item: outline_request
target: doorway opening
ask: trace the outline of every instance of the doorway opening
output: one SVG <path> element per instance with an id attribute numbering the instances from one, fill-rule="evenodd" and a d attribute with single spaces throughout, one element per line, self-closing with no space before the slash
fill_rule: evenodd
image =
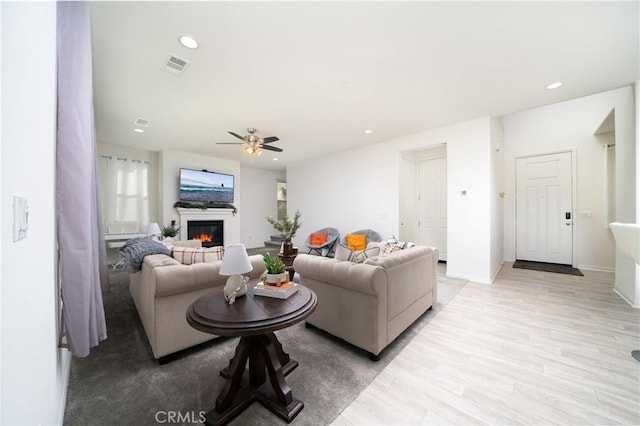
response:
<path id="1" fill-rule="evenodd" d="M 446 143 L 426 149 L 401 153 L 400 180 L 400 232 L 399 239 L 407 241 L 414 241 L 418 244 L 437 247 L 439 251 L 439 261 L 446 262 L 447 257 L 447 156 Z"/>

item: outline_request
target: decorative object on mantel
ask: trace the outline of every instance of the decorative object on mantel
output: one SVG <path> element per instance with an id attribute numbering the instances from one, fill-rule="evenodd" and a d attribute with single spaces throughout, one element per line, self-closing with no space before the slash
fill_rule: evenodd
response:
<path id="1" fill-rule="evenodd" d="M 200 209 L 205 210 L 211 208 L 216 208 L 231 209 L 234 216 L 237 212 L 237 208 L 232 204 L 227 203 L 205 202 L 198 202 L 178 201 L 172 206 L 175 208 L 187 208 Z"/>
<path id="2" fill-rule="evenodd" d="M 291 256 L 293 253 L 293 246 L 291 239 L 296 236 L 297 231 L 301 227 L 302 223 L 300 222 L 301 214 L 299 210 L 296 210 L 293 219 L 286 216 L 281 220 L 277 221 L 271 217 L 266 217 L 266 220 L 278 231 L 284 236 L 284 241 L 282 253 L 286 256 Z"/>
<path id="3" fill-rule="evenodd" d="M 164 227 L 162 231 L 162 235 L 165 237 L 174 237 L 179 233 L 180 229 L 179 227 L 176 227 L 176 220 L 172 220 L 169 227 Z"/>
<path id="4" fill-rule="evenodd" d="M 252 266 L 245 248 L 244 244 L 231 244 L 226 247 L 219 272 L 220 275 L 229 276 L 224 288 L 224 294 L 225 300 L 231 305 L 235 302 L 236 298 L 246 294 L 248 277 L 241 275 L 254 270 Z"/>

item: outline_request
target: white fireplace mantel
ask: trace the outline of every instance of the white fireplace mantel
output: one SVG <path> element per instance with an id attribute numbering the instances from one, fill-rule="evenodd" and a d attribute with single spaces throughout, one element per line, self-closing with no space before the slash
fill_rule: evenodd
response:
<path id="1" fill-rule="evenodd" d="M 223 226 L 224 230 L 224 244 L 226 245 L 240 242 L 240 235 L 239 222 L 238 218 L 233 215 L 233 209 L 218 208 L 202 209 L 180 208 L 176 208 L 180 218 L 180 229 L 185 230 L 180 233 L 180 240 L 187 240 L 187 226 L 189 221 L 214 220 L 220 220 L 224 222 Z"/>

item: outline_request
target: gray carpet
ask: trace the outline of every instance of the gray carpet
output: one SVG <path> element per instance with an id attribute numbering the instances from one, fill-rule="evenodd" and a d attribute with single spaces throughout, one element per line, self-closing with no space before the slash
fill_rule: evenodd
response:
<path id="1" fill-rule="evenodd" d="M 153 425 L 167 422 L 167 412 L 180 413 L 182 419 L 191 418 L 192 422 L 184 421 L 179 424 L 198 424 L 199 412 L 213 409 L 215 398 L 225 380 L 217 374 L 220 369 L 227 366 L 237 344 L 237 338 L 220 338 L 182 352 L 169 364 L 159 365 L 153 357 L 128 289 L 128 274 L 120 271 L 111 271 L 111 290 L 104 295 L 104 300 L 109 338 L 92 350 L 89 357 L 72 359 L 70 377 L 64 421 L 64 425 Z M 426 313 L 382 353 L 380 362 L 371 362 L 365 352 L 316 329 L 306 329 L 303 322 L 276 333 L 284 348 L 301 365 L 287 377 L 295 398 L 304 402 L 304 408 L 291 424 L 298 425 L 323 425 L 331 423 L 410 341 L 464 286 L 467 281 L 444 277 L 444 265 L 439 265 L 438 300 L 434 308 Z M 235 425 L 276 425 L 285 423 L 258 403 L 255 403 L 230 424 Z"/>

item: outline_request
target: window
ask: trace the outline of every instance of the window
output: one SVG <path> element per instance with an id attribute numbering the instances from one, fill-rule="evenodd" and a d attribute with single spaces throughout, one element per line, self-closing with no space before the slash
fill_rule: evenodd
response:
<path id="1" fill-rule="evenodd" d="M 287 215 L 287 185 L 286 181 L 277 181 L 277 219 L 280 220 L 284 219 Z"/>
<path id="2" fill-rule="evenodd" d="M 100 172 L 101 180 L 104 184 L 101 188 L 102 208 L 105 225 L 114 222 L 135 222 L 139 225 L 137 232 L 143 232 L 149 220 L 148 165 L 148 161 L 134 160 L 125 158 L 107 157 L 101 157 L 100 166 Z"/>

